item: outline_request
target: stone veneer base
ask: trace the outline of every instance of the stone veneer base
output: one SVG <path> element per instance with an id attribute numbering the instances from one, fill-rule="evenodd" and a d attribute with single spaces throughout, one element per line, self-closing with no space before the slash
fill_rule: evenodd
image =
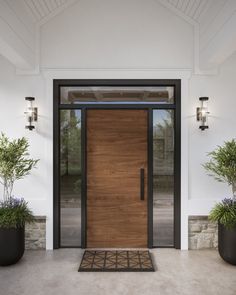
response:
<path id="1" fill-rule="evenodd" d="M 214 249 L 218 247 L 218 228 L 217 224 L 208 220 L 208 216 L 189 216 L 188 220 L 189 248 L 191 250 L 210 249 Z M 26 224 L 25 231 L 25 249 L 46 249 L 46 216 L 35 216 L 36 222 L 33 224 Z"/>
<path id="2" fill-rule="evenodd" d="M 218 227 L 217 223 L 212 222 L 208 220 L 208 216 L 189 216 L 188 221 L 189 244 L 189 248 L 190 250 L 211 249 L 216 249 L 218 246 Z"/>
<path id="3" fill-rule="evenodd" d="M 25 248 L 28 249 L 36 249 L 34 250 L 41 249 L 46 249 L 46 217 L 44 216 L 35 216 L 35 223 L 31 224 L 26 224 L 25 229 Z"/>

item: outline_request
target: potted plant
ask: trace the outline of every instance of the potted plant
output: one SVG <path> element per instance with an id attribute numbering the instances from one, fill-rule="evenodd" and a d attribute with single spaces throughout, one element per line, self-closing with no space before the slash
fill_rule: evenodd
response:
<path id="1" fill-rule="evenodd" d="M 223 146 L 218 146 L 218 148 L 208 154 L 212 159 L 204 165 L 205 169 L 209 172 L 209 175 L 213 176 L 217 181 L 224 182 L 231 186 L 232 190 L 232 198 L 226 198 L 222 201 L 216 204 L 211 211 L 209 217 L 210 220 L 218 222 L 218 247 L 220 256 L 226 261 L 231 264 L 236 265 L 236 140 L 226 141 Z"/>
<path id="2" fill-rule="evenodd" d="M 25 222 L 33 222 L 34 218 L 32 213 L 28 207 L 27 203 L 24 199 L 20 199 L 12 197 L 13 186 L 16 180 L 22 179 L 24 176 L 28 175 L 32 168 L 36 166 L 38 160 L 30 159 L 28 151 L 29 146 L 28 142 L 24 137 L 10 141 L 3 133 L 0 136 L 0 182 L 3 186 L 3 199 L 0 203 L 0 265 L 3 266 L 16 263 L 24 254 L 25 244 L 24 233 L 25 235 Z"/>

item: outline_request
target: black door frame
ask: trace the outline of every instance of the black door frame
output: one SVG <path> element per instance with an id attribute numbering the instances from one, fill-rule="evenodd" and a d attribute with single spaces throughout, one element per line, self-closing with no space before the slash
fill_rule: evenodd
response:
<path id="1" fill-rule="evenodd" d="M 60 248 L 60 176 L 59 172 L 60 166 L 60 130 L 59 113 L 61 109 L 81 109 L 81 156 L 82 162 L 81 168 L 82 172 L 81 205 L 81 247 L 86 249 L 86 109 L 146 109 L 148 112 L 148 198 L 148 247 L 153 248 L 153 186 L 152 182 L 153 176 L 153 149 L 152 145 L 153 141 L 153 110 L 158 109 L 171 109 L 175 110 L 175 121 L 174 123 L 175 133 L 174 172 L 174 248 L 179 249 L 181 248 L 181 169 L 181 79 L 164 80 L 158 79 L 126 79 L 122 80 L 110 79 L 78 79 L 74 80 L 68 79 L 57 79 L 53 81 L 53 249 Z M 174 86 L 175 96 L 175 101 L 173 104 L 145 103 L 138 104 L 130 103 L 123 104 L 118 102 L 116 104 L 102 103 L 60 104 L 60 87 L 71 87 L 74 86 Z"/>

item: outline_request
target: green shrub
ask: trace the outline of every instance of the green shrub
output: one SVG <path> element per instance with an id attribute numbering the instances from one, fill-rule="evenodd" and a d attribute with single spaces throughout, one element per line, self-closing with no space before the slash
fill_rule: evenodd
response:
<path id="1" fill-rule="evenodd" d="M 26 222 L 30 223 L 34 221 L 34 218 L 32 213 L 30 209 L 28 208 L 27 203 L 23 198 L 20 199 L 11 197 L 6 201 L 4 201 L 0 202 L 0 228 L 20 228 L 24 226 Z"/>
<path id="2" fill-rule="evenodd" d="M 27 203 L 23 198 L 19 199 L 12 196 L 13 186 L 16 180 L 21 179 L 30 173 L 31 169 L 35 167 L 38 161 L 29 158 L 28 147 L 29 149 L 29 144 L 26 138 L 21 138 L 10 141 L 5 135 L 6 134 L 1 133 L 0 138 L 0 182 L 3 186 L 4 189 L 3 194 L 3 201 L 0 202 L 0 228 L 16 228 L 23 227 L 26 222 L 33 222 L 34 218 L 32 212 L 28 207 Z"/>
<path id="3" fill-rule="evenodd" d="M 209 218 L 211 221 L 215 221 L 220 223 L 224 225 L 228 229 L 236 227 L 236 201 L 231 198 L 226 198 L 221 202 L 217 203 L 213 208 L 210 213 Z"/>
<path id="4" fill-rule="evenodd" d="M 23 137 L 18 139 L 15 139 L 11 141 L 4 135 L 6 134 L 1 133 L 0 140 L 0 183 L 3 185 L 4 189 L 3 197 L 6 202 L 11 196 L 12 198 L 12 194 L 13 186 L 15 181 L 21 179 L 27 175 L 28 175 L 32 168 L 36 166 L 38 160 L 34 160 L 29 158 L 28 147 L 29 149 L 29 144 L 26 138 Z"/>
<path id="5" fill-rule="evenodd" d="M 218 146 L 218 148 L 207 155 L 211 157 L 211 160 L 202 166 L 208 171 L 209 175 L 214 177 L 217 181 L 226 183 L 232 187 L 233 195 L 235 195 L 236 193 L 236 142 L 234 138 L 233 140 L 225 142 L 223 146 Z"/>
<path id="6" fill-rule="evenodd" d="M 225 142 L 223 146 L 218 146 L 218 148 L 207 155 L 211 157 L 210 161 L 203 165 L 206 170 L 208 171 L 209 175 L 214 177 L 218 181 L 227 183 L 232 188 L 233 196 L 232 198 L 226 198 L 222 201 L 216 204 L 211 211 L 209 217 L 210 220 L 218 222 L 222 224 L 227 228 L 231 228 L 236 227 L 236 142 L 233 138 L 233 140 Z"/>

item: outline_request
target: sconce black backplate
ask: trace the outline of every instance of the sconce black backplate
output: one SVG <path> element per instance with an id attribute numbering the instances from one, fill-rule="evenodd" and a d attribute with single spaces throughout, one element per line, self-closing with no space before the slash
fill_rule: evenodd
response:
<path id="1" fill-rule="evenodd" d="M 29 125 L 27 126 L 25 126 L 25 128 L 30 130 L 31 132 L 35 127 L 36 126 Z"/>
<path id="2" fill-rule="evenodd" d="M 209 97 L 199 97 L 200 102 L 201 101 L 205 101 L 209 100 Z"/>
<path id="3" fill-rule="evenodd" d="M 35 97 L 25 97 L 25 100 L 30 101 L 34 101 L 35 99 Z"/>
<path id="4" fill-rule="evenodd" d="M 209 129 L 209 126 L 199 126 L 199 130 L 200 128 L 203 132 L 205 129 Z"/>

